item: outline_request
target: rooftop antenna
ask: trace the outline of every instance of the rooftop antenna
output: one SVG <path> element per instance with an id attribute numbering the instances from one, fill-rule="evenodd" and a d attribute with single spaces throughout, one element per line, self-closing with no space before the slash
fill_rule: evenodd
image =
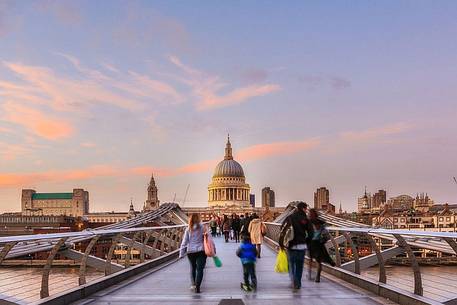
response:
<path id="1" fill-rule="evenodd" d="M 173 201 L 172 202 L 174 203 L 176 199 L 176 191 L 174 194 Z"/>

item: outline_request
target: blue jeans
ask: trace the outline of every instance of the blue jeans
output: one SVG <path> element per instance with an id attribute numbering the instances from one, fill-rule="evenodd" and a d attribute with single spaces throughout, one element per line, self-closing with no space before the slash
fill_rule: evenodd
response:
<path id="1" fill-rule="evenodd" d="M 252 286 L 257 287 L 257 281 L 255 267 L 255 263 L 253 262 L 251 263 L 247 263 L 243 264 L 243 272 L 244 282 L 247 286 L 251 286 L 249 280 L 250 277 L 251 281 Z"/>
<path id="2" fill-rule="evenodd" d="M 293 282 L 294 288 L 301 288 L 301 281 L 303 272 L 305 255 L 305 250 L 290 250 L 290 248 L 287 252 L 288 256 L 289 272 L 290 277 Z"/>

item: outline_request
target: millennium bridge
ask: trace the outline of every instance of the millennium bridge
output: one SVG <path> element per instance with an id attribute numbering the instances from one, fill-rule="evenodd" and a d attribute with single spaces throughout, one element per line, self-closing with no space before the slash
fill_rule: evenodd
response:
<path id="1" fill-rule="evenodd" d="M 303 286 L 299 292 L 291 292 L 288 275 L 273 272 L 281 222 L 294 210 L 291 205 L 276 220 L 266 223 L 267 230 L 261 258 L 257 264 L 258 288 L 256 292 L 245 292 L 239 289 L 242 274 L 239 260 L 235 255 L 236 243 L 226 243 L 215 237 L 218 255 L 224 264 L 218 269 L 208 260 L 201 294 L 195 294 L 189 290 L 188 262 L 178 257 L 180 243 L 188 218 L 176 203 L 166 203 L 154 211 L 148 212 L 126 221 L 80 232 L 58 233 L 0 237 L 0 304 L 216 304 L 379 304 L 457 304 L 457 275 L 444 266 L 439 266 L 439 273 L 430 274 L 419 263 L 415 253 L 419 250 L 446 256 L 455 256 L 457 252 L 456 233 L 378 229 L 323 213 L 319 215 L 328 223 L 331 237 L 326 246 L 336 263 L 335 267 L 324 264 L 321 282 L 317 283 L 307 280 L 304 271 Z M 45 254 L 45 260 L 40 268 L 13 267 L 9 262 L 27 257 L 36 253 Z M 402 256 L 409 264 L 401 274 L 391 275 L 387 260 Z M 73 267 L 58 266 L 56 257 L 63 257 L 78 263 Z M 370 253 L 362 256 L 359 248 L 362 240 L 370 246 Z M 123 260 L 116 259 L 116 252 L 121 245 L 124 250 Z M 96 247 L 102 245 L 105 251 L 103 255 L 96 255 Z"/>

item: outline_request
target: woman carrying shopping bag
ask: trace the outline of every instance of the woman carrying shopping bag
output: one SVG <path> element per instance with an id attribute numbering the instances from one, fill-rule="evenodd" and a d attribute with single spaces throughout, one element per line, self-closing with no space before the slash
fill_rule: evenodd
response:
<path id="1" fill-rule="evenodd" d="M 196 293 L 200 293 L 201 289 L 201 284 L 203 279 L 204 269 L 205 268 L 207 255 L 205 253 L 204 240 L 207 233 L 201 222 L 199 214 L 193 213 L 189 219 L 188 227 L 185 230 L 180 249 L 180 257 L 183 257 L 186 253 L 190 264 L 191 283 L 191 287 Z"/>

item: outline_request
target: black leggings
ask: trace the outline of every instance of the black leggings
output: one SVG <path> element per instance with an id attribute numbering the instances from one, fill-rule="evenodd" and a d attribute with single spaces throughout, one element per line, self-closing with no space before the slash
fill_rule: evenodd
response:
<path id="1" fill-rule="evenodd" d="M 204 269 L 206 264 L 206 260 L 207 256 L 206 256 L 204 251 L 199 251 L 201 252 L 189 253 L 187 254 L 191 267 L 191 277 L 192 285 L 196 285 L 197 289 L 198 288 L 202 285 L 201 284 L 203 277 Z"/>

